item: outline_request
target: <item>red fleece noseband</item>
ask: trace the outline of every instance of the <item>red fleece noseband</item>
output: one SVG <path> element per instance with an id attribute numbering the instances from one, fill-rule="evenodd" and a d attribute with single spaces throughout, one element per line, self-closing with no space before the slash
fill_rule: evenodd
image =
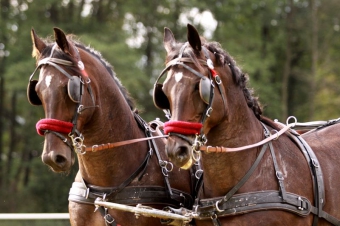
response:
<path id="1" fill-rule="evenodd" d="M 56 132 L 68 134 L 69 133 L 72 131 L 73 124 L 71 122 L 67 122 L 54 119 L 42 119 L 37 122 L 36 127 L 37 133 L 42 136 L 44 136 L 44 131 L 47 130 L 55 131 Z"/>
<path id="2" fill-rule="evenodd" d="M 200 134 L 200 130 L 202 127 L 202 123 L 196 123 L 181 121 L 170 121 L 164 123 L 164 133 L 167 134 L 172 132 L 181 134 L 188 135 Z"/>

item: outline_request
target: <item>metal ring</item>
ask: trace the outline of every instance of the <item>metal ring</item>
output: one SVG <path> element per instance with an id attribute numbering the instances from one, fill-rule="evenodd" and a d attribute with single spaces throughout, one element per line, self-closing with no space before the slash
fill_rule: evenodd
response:
<path id="1" fill-rule="evenodd" d="M 295 116 L 289 116 L 286 121 L 286 125 L 288 126 L 289 125 L 289 121 L 290 119 L 294 119 L 294 125 L 291 127 L 295 127 L 297 122 L 297 120 Z"/>
<path id="2" fill-rule="evenodd" d="M 215 212 L 212 216 L 211 214 L 211 219 L 214 220 L 218 218 Z"/>
<path id="3" fill-rule="evenodd" d="M 171 162 L 167 162 L 166 160 L 166 164 L 165 169 L 169 172 L 171 172 L 173 169 L 173 164 Z M 170 165 L 170 168 L 167 167 L 167 165 Z"/>
<path id="4" fill-rule="evenodd" d="M 223 199 L 220 200 L 215 203 L 215 207 L 218 212 L 222 212 L 225 210 L 221 210 L 218 206 L 218 205 L 222 200 Z"/>
<path id="5" fill-rule="evenodd" d="M 200 179 L 201 175 L 202 177 L 203 171 L 204 170 L 200 169 L 195 172 L 195 177 L 196 179 Z"/>
<path id="6" fill-rule="evenodd" d="M 92 81 L 91 80 L 88 76 L 87 78 L 88 79 L 84 82 L 88 84 Z"/>
<path id="7" fill-rule="evenodd" d="M 222 82 L 220 78 L 219 75 L 216 75 L 215 80 L 215 81 L 219 86 Z"/>
<path id="8" fill-rule="evenodd" d="M 93 145 L 92 148 L 92 152 L 96 152 L 96 150 L 94 149 L 98 148 L 98 145 Z"/>
<path id="9" fill-rule="evenodd" d="M 206 112 L 206 116 L 209 117 L 210 117 L 210 115 L 213 109 L 212 107 L 209 107 Z"/>
<path id="10" fill-rule="evenodd" d="M 200 160 L 201 156 L 201 155 L 200 151 L 195 151 L 197 150 L 192 149 L 192 157 L 194 160 L 194 161 L 198 162 Z M 197 154 L 197 158 L 196 156 Z"/>
<path id="11" fill-rule="evenodd" d="M 212 146 L 207 146 L 206 148 L 206 152 L 209 153 L 210 153 L 209 148 L 212 148 Z"/>
<path id="12" fill-rule="evenodd" d="M 77 113 L 80 114 L 81 114 L 82 110 L 83 112 L 84 106 L 85 105 L 79 105 L 78 110 L 77 108 Z"/>
<path id="13" fill-rule="evenodd" d="M 78 149 L 81 151 L 77 152 L 82 155 L 86 154 L 86 147 L 87 146 L 83 145 Z"/>
<path id="14" fill-rule="evenodd" d="M 274 135 L 272 132 L 275 132 L 276 134 L 276 138 L 273 139 L 276 140 L 279 138 L 278 131 L 276 130 L 271 130 L 271 133 L 269 134 Z"/>

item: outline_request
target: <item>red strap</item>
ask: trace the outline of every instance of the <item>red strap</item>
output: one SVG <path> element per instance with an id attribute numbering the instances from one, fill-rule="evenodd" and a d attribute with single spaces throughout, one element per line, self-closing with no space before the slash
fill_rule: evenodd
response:
<path id="1" fill-rule="evenodd" d="M 42 136 L 44 136 L 44 132 L 45 130 L 49 130 L 61 133 L 63 133 L 67 134 L 71 132 L 73 125 L 71 122 L 67 122 L 54 119 L 42 119 L 37 122 L 36 127 L 37 133 Z"/>
<path id="2" fill-rule="evenodd" d="M 170 121 L 164 123 L 164 133 L 167 134 L 172 132 L 186 135 L 190 135 L 199 134 L 202 127 L 203 126 L 202 123 L 197 123 L 181 121 Z"/>
<path id="3" fill-rule="evenodd" d="M 84 69 L 82 70 L 81 70 L 83 77 L 84 75 L 87 79 L 89 77 L 85 69 Z"/>
<path id="4" fill-rule="evenodd" d="M 213 77 L 216 78 L 214 77 L 218 76 L 217 72 L 213 69 L 210 69 Z"/>

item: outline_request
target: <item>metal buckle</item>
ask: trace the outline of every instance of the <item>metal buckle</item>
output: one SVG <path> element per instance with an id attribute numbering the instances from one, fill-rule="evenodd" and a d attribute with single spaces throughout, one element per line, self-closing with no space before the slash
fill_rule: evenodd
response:
<path id="1" fill-rule="evenodd" d="M 216 75 L 215 78 L 215 82 L 219 85 L 222 83 L 220 78 L 219 75 Z"/>
<path id="2" fill-rule="evenodd" d="M 223 199 L 220 200 L 215 203 L 215 207 L 218 212 L 223 212 L 224 210 L 219 208 L 218 206 L 219 204 L 222 200 Z M 215 213 L 215 215 L 216 215 L 216 214 Z"/>
<path id="3" fill-rule="evenodd" d="M 210 117 L 210 115 L 213 109 L 212 107 L 209 107 L 206 112 L 206 116 L 209 117 Z"/>
<path id="4" fill-rule="evenodd" d="M 276 171 L 276 177 L 280 180 L 284 180 L 283 174 L 279 171 Z"/>

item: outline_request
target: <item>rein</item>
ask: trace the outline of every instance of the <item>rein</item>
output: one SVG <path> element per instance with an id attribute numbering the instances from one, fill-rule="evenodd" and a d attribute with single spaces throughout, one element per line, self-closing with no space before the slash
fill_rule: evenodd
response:
<path id="1" fill-rule="evenodd" d="M 88 151 L 97 152 L 95 151 L 100 151 L 126 145 L 139 142 L 161 138 L 166 138 L 169 136 L 167 135 L 162 135 L 158 136 L 149 137 L 133 139 L 128 140 L 111 143 L 96 145 L 91 146 L 93 147 L 85 147 L 84 151 L 86 152 Z"/>
<path id="2" fill-rule="evenodd" d="M 275 130 L 276 133 L 271 135 L 263 140 L 257 143 L 240 147 L 236 148 L 221 147 L 215 146 L 217 147 L 207 146 L 201 146 L 199 149 L 199 150 L 204 151 L 208 153 L 219 153 L 232 152 L 236 152 L 245 150 L 253 148 L 258 147 L 267 143 L 273 140 L 275 140 L 279 138 L 279 136 L 280 136 L 291 128 L 294 127 L 295 124 L 289 124 L 285 126 L 279 131 L 277 131 Z"/>

